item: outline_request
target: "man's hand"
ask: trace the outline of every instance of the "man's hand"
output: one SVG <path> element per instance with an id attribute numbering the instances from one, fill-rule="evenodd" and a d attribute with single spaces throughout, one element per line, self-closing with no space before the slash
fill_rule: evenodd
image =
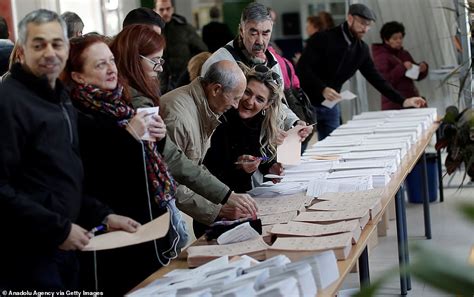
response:
<path id="1" fill-rule="evenodd" d="M 114 230 L 122 230 L 133 233 L 137 231 L 138 227 L 142 225 L 129 217 L 113 214 L 109 214 L 104 222 L 108 225 L 109 229 L 109 231 Z"/>
<path id="2" fill-rule="evenodd" d="M 308 127 L 306 122 L 299 120 L 298 122 L 297 120 L 297 125 L 305 126 L 298 131 L 298 135 L 300 136 L 300 141 L 302 142 L 311 134 L 313 130 L 313 126 L 311 125 L 309 126 Z"/>
<path id="3" fill-rule="evenodd" d="M 255 201 L 250 195 L 246 194 L 240 194 L 232 192 L 228 199 L 226 204 L 225 205 L 232 207 L 238 208 L 243 213 L 247 213 L 252 215 L 252 217 L 256 217 L 257 210 L 257 206 Z"/>
<path id="4" fill-rule="evenodd" d="M 425 107 L 427 106 L 426 102 L 423 98 L 419 97 L 411 97 L 406 99 L 405 99 L 403 103 L 403 107 L 407 108 L 408 107 L 414 107 L 416 108 Z"/>
<path id="5" fill-rule="evenodd" d="M 59 246 L 59 249 L 67 251 L 78 250 L 82 250 L 89 242 L 89 240 L 92 235 L 88 234 L 88 231 L 79 226 L 79 225 L 72 223 L 71 225 L 71 229 L 68 236 L 64 242 Z"/>
<path id="6" fill-rule="evenodd" d="M 218 215 L 219 218 L 224 218 L 230 220 L 236 220 L 242 218 L 249 218 L 254 217 L 251 213 L 243 212 L 238 208 L 236 207 L 230 206 L 226 204 L 222 206 L 220 211 Z"/>
<path id="7" fill-rule="evenodd" d="M 341 99 L 341 95 L 333 89 L 328 87 L 325 87 L 323 91 L 323 97 L 328 100 L 331 101 L 332 101 L 336 100 Z"/>

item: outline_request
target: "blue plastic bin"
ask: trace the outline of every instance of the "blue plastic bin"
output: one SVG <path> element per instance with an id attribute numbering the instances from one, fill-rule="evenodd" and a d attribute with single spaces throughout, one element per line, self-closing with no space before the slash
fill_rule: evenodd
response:
<path id="1" fill-rule="evenodd" d="M 422 190 L 422 181 L 423 183 L 422 174 L 422 160 L 420 159 L 411 172 L 407 177 L 406 182 L 408 201 L 412 203 L 423 203 Z M 433 153 L 427 153 L 426 156 L 427 173 L 428 179 L 428 183 L 429 201 L 432 202 L 436 201 L 438 196 L 438 190 L 437 159 L 436 161 L 437 155 Z"/>

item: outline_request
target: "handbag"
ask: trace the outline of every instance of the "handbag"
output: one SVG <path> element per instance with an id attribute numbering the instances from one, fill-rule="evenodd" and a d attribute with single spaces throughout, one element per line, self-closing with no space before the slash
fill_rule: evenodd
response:
<path id="1" fill-rule="evenodd" d="M 312 124 L 316 123 L 316 114 L 314 108 L 305 92 L 300 88 L 295 88 L 293 85 L 293 77 L 288 63 L 285 61 L 287 71 L 290 79 L 290 88 L 284 90 L 285 97 L 287 106 L 297 115 L 300 120 L 304 121 L 308 124 Z"/>

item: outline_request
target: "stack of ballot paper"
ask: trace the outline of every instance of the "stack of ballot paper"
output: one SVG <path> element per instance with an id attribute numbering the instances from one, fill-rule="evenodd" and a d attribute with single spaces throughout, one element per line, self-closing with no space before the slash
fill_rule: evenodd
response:
<path id="1" fill-rule="evenodd" d="M 258 208 L 258 212 L 259 216 L 290 212 L 291 211 L 299 211 L 303 210 L 308 199 L 308 197 L 303 193 L 298 194 L 290 195 L 283 195 L 281 196 L 268 198 L 264 197 L 258 197 L 254 198 Z"/>
<path id="2" fill-rule="evenodd" d="M 268 247 L 261 237 L 256 238 L 248 241 L 222 245 L 213 245 L 191 246 L 187 249 L 188 256 L 187 261 L 189 267 L 196 267 L 206 263 L 214 259 L 227 255 L 227 256 L 248 255 L 258 260 L 265 260 L 265 251 Z"/>
<path id="3" fill-rule="evenodd" d="M 259 215 L 259 217 L 262 223 L 262 226 L 278 224 L 282 223 L 286 223 L 290 221 L 298 215 L 298 211 L 289 211 L 287 212 L 279 213 L 263 215 Z"/>
<path id="4" fill-rule="evenodd" d="M 324 193 L 337 192 L 354 192 L 372 189 L 373 187 L 373 183 L 372 176 L 365 176 L 363 177 L 348 178 L 334 179 L 314 179 L 309 182 L 307 186 L 307 190 L 306 195 L 312 197 L 318 197 Z"/>
<path id="5" fill-rule="evenodd" d="M 379 198 L 379 199 L 384 195 L 385 191 L 385 189 L 371 189 L 373 190 L 359 191 L 356 193 L 326 193 L 319 196 L 318 195 L 318 200 L 336 200 L 351 199 L 355 197 L 355 199 L 370 199 L 375 198 L 375 199 Z"/>
<path id="6" fill-rule="evenodd" d="M 266 182 L 257 187 L 254 188 L 247 192 L 250 196 L 262 196 L 271 197 L 276 196 L 287 195 L 304 192 L 307 187 L 307 182 L 284 182 L 276 184 L 270 181 L 271 182 Z"/>
<path id="7" fill-rule="evenodd" d="M 352 248 L 352 233 L 347 232 L 339 234 L 320 237 L 281 237 L 277 238 L 273 245 L 266 250 L 267 257 L 271 257 L 283 253 L 289 257 L 292 261 L 296 261 L 320 251 L 332 250 L 338 260 L 346 260 Z"/>
<path id="8" fill-rule="evenodd" d="M 369 208 L 355 208 L 355 209 L 336 211 L 310 211 L 304 212 L 298 215 L 293 221 L 316 223 L 324 224 L 351 220 L 358 220 L 362 230 L 366 225 L 370 218 Z"/>
<path id="9" fill-rule="evenodd" d="M 327 177 L 328 180 L 334 179 L 338 179 L 360 177 L 370 176 L 372 180 L 372 188 L 380 188 L 386 186 L 390 181 L 390 176 L 388 171 L 384 168 L 368 168 L 370 169 L 365 169 L 343 170 L 335 171 L 329 174 Z"/>
<path id="10" fill-rule="evenodd" d="M 369 209 L 370 213 L 370 220 L 374 219 L 377 214 L 381 212 L 382 206 L 381 196 L 377 197 L 365 198 L 358 194 L 361 192 L 354 192 L 351 198 L 352 199 L 338 198 L 330 200 L 325 200 L 318 202 L 314 204 L 308 208 L 309 210 L 330 211 L 350 210 L 358 208 L 365 209 Z"/>
<path id="11" fill-rule="evenodd" d="M 362 169 L 372 169 L 381 168 L 386 170 L 389 174 L 393 174 L 397 169 L 397 165 L 394 159 L 385 160 L 380 158 L 379 160 L 375 160 L 368 162 L 365 160 L 359 160 L 348 162 L 340 162 L 333 165 L 330 172 L 337 171 L 351 170 Z"/>
<path id="12" fill-rule="evenodd" d="M 343 221 L 335 223 L 329 224 L 321 224 L 309 223 L 303 222 L 291 221 L 286 224 L 278 224 L 273 226 L 269 232 L 279 237 L 311 237 L 331 235 L 342 233 L 351 232 L 352 234 L 352 243 L 355 244 L 359 239 L 361 234 L 361 230 L 360 225 L 358 220 L 351 220 L 349 221 Z"/>
<path id="13" fill-rule="evenodd" d="M 283 255 L 278 255 L 261 262 L 255 260 L 247 256 L 237 257 L 229 261 L 228 256 L 224 256 L 192 270 L 186 269 L 179 269 L 171 271 L 162 278 L 155 281 L 145 287 L 130 294 L 128 296 L 232 296 L 240 297 L 257 296 L 309 296 L 316 296 L 318 291 L 326 288 L 339 278 L 339 273 L 335 256 L 332 250 L 311 255 L 296 262 L 291 262 L 289 258 Z"/>

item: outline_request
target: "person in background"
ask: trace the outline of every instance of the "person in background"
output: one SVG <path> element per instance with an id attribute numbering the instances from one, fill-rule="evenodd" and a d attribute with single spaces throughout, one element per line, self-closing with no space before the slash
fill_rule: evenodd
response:
<path id="1" fill-rule="evenodd" d="M 403 41 L 405 34 L 405 29 L 402 23 L 394 21 L 383 24 L 380 33 L 382 44 L 372 44 L 372 53 L 375 66 L 383 77 L 404 97 L 410 97 L 419 96 L 419 93 L 414 83 L 414 79 L 410 78 L 405 75 L 406 71 L 410 69 L 417 64 L 419 65 L 419 76 L 415 80 L 419 81 L 427 77 L 429 67 L 426 62 L 416 63 L 408 51 L 403 48 Z M 396 102 L 390 101 L 386 96 L 381 96 L 381 104 L 382 110 L 397 109 L 403 109 L 402 105 Z"/>
<path id="2" fill-rule="evenodd" d="M 171 219 L 167 236 L 157 240 L 113 250 L 97 251 L 95 255 L 89 253 L 81 255 L 81 263 L 84 268 L 81 274 L 81 286 L 90 290 L 98 286 L 98 290 L 109 296 L 122 296 L 142 280 L 175 257 L 179 247 L 173 244 L 175 238 L 182 247 L 187 242 L 179 243 L 188 235 L 180 232 L 184 224 L 174 203 L 175 183 L 159 151 L 159 144 L 166 135 L 166 126 L 157 114 L 149 115 L 145 112 L 137 113 L 130 104 L 129 99 L 124 92 L 124 85 L 119 81 L 114 57 L 104 37 L 96 34 L 89 34 L 69 40 L 71 47 L 64 77 L 70 88 L 71 100 L 79 112 L 78 122 L 80 142 L 80 151 L 84 164 L 86 193 L 96 196 L 116 210 L 133 217 L 143 225 L 169 211 Z M 154 141 L 141 141 L 146 131 Z M 125 269 L 116 269 L 118 261 Z M 154 35 L 158 36 L 150 27 Z M 177 215 L 177 220 L 172 219 Z"/>
<path id="3" fill-rule="evenodd" d="M 306 20 L 306 27 L 305 27 L 308 38 L 320 31 L 322 30 L 322 22 L 320 17 L 318 16 L 308 16 Z M 295 64 L 297 64 L 299 59 L 301 56 L 301 52 L 297 52 L 293 58 L 292 59 Z M 306 41 L 304 41 L 304 48 L 306 45 Z"/>
<path id="4" fill-rule="evenodd" d="M 204 42 L 207 46 L 210 52 L 212 53 L 221 47 L 234 38 L 234 35 L 231 31 L 227 24 L 220 22 L 220 11 L 217 6 L 213 6 L 210 10 L 209 13 L 211 20 L 211 22 L 203 26 L 202 31 L 202 38 Z"/>
<path id="5" fill-rule="evenodd" d="M 27 14 L 20 22 L 18 28 L 18 49 L 21 62 L 13 64 L 10 75 L 0 84 L 0 117 L 3 121 L 0 130 L 0 224 L 13 227 L 3 229 L 2 252 L 0 256 L 0 288 L 13 290 L 32 289 L 44 291 L 79 289 L 78 278 L 79 266 L 76 251 L 81 250 L 88 244 L 92 234 L 87 231 L 103 223 L 114 229 L 135 232 L 140 224 L 129 218 L 113 214 L 111 209 L 90 196 L 83 194 L 84 177 L 83 166 L 80 156 L 77 128 L 77 114 L 61 82 L 57 79 L 64 68 L 68 57 L 69 45 L 65 22 L 54 12 L 42 9 Z"/>
<path id="6" fill-rule="evenodd" d="M 167 46 L 165 50 L 164 58 L 167 62 L 160 77 L 162 95 L 163 94 L 175 88 L 178 81 L 179 77 L 186 69 L 187 64 L 191 57 L 203 51 L 208 51 L 207 47 L 192 25 L 188 24 L 184 17 L 174 13 L 175 9 L 175 4 L 174 0 L 154 0 L 155 11 L 162 17 L 166 24 L 163 33 L 165 37 Z"/>
<path id="7" fill-rule="evenodd" d="M 306 32 L 308 36 L 309 37 L 310 37 L 314 34 L 315 34 L 321 30 L 322 30 L 323 25 L 320 17 L 316 16 L 309 16 L 306 21 Z"/>
<path id="8" fill-rule="evenodd" d="M 332 16 L 329 12 L 324 11 L 320 11 L 317 16 L 320 18 L 321 22 L 320 32 L 321 31 L 325 31 L 333 28 L 336 26 L 334 20 Z"/>
<path id="9" fill-rule="evenodd" d="M 205 62 L 212 54 L 209 52 L 201 52 L 190 59 L 188 63 L 186 71 L 181 75 L 178 81 L 177 86 L 180 87 L 188 84 L 193 80 L 199 76 L 201 72 L 202 66 Z"/>
<path id="10" fill-rule="evenodd" d="M 161 33 L 165 26 L 165 22 L 161 16 L 152 9 L 144 7 L 140 7 L 132 10 L 128 13 L 123 21 L 123 28 L 124 28 L 130 25 L 139 24 L 147 24 L 152 26 L 156 33 L 161 34 Z"/>
<path id="11" fill-rule="evenodd" d="M 404 107 L 425 107 L 425 100 L 420 97 L 414 97 L 406 98 L 400 95 L 378 72 L 371 58 L 368 46 L 362 39 L 368 31 L 376 18 L 372 10 L 362 4 L 353 4 L 349 7 L 349 11 L 344 23 L 337 27 L 314 35 L 309 39 L 297 65 L 297 72 L 302 88 L 308 95 L 316 109 L 318 123 L 317 128 L 319 141 L 325 138 L 340 125 L 340 108 L 338 103 L 332 109 L 322 105 L 323 100 L 335 101 L 341 98 L 339 93 L 343 84 L 359 70 L 369 83 L 375 87 L 378 91 L 391 100 L 400 104 Z"/>
<path id="12" fill-rule="evenodd" d="M 66 21 L 68 38 L 78 37 L 83 35 L 84 24 L 82 20 L 76 13 L 67 11 L 68 12 L 65 12 L 60 16 L 64 19 L 65 23 Z"/>
<path id="13" fill-rule="evenodd" d="M 276 145 L 278 133 L 283 123 L 280 110 L 282 106 L 281 98 L 283 94 L 280 86 L 282 82 L 278 75 L 264 65 L 258 65 L 251 69 L 243 65 L 247 80 L 247 87 L 237 109 L 232 109 L 223 114 L 225 121 L 217 127 L 211 139 L 211 145 L 204 160 L 204 164 L 214 175 L 219 177 L 221 181 L 237 191 L 244 192 L 252 190 L 252 174 L 258 169 L 264 174 L 268 173 L 281 175 L 283 171 L 281 164 L 276 162 Z"/>
<path id="14" fill-rule="evenodd" d="M 221 123 L 219 119 L 221 115 L 231 108 L 236 108 L 246 88 L 246 80 L 242 71 L 234 61 L 219 61 L 212 65 L 204 77 L 198 77 L 188 85 L 176 89 L 162 96 L 160 102 L 160 113 L 167 126 L 168 135 L 194 164 L 201 166 L 210 144 L 210 139 L 216 127 Z M 213 203 L 184 186 L 179 185 L 177 195 L 178 207 L 194 219 L 194 230 L 197 238 L 203 233 L 197 235 L 196 221 L 208 226 L 218 218 L 254 217 L 256 213 L 255 200 L 243 193 L 241 199 L 244 203 L 243 207 L 232 208 L 225 204 L 221 206 Z"/>
<path id="15" fill-rule="evenodd" d="M 9 61 L 10 55 L 13 50 L 14 45 L 13 43 L 9 38 L 9 30 L 8 25 L 5 19 L 6 18 L 4 18 L 0 16 L 0 76 L 7 72 L 9 68 Z"/>

